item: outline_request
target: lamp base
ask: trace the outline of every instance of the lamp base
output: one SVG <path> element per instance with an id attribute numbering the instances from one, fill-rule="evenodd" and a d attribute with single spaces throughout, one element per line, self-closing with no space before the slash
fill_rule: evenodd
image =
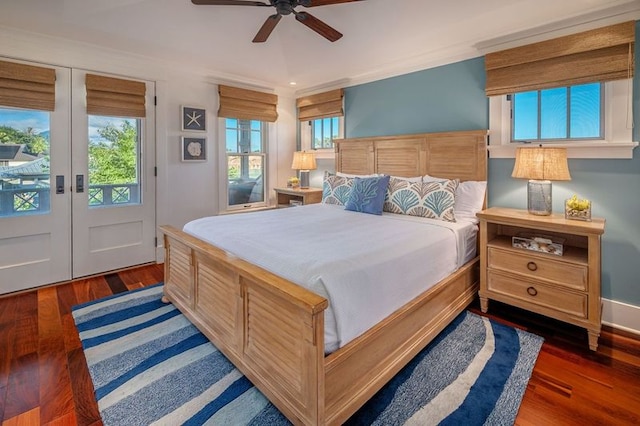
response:
<path id="1" fill-rule="evenodd" d="M 552 185 L 550 180 L 529 180 L 527 190 L 528 212 L 535 215 L 550 215 L 552 212 Z"/>
<path id="2" fill-rule="evenodd" d="M 301 170 L 300 173 L 300 188 L 303 189 L 308 189 L 309 187 L 309 171 L 305 171 Z"/>

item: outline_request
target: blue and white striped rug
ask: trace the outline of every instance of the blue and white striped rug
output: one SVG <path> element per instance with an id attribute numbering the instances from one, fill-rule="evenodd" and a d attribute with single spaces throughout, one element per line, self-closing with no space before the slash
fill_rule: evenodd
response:
<path id="1" fill-rule="evenodd" d="M 289 423 L 279 412 L 175 307 L 161 303 L 162 288 L 161 284 L 128 292 L 74 307 L 73 314 L 82 342 L 104 425 L 191 425 L 212 424 L 229 426 L 238 425 L 278 425 Z M 441 424 L 450 425 L 512 425 L 542 343 L 542 338 L 489 320 L 465 311 L 388 384 L 349 420 L 348 424 L 361 425 Z"/>

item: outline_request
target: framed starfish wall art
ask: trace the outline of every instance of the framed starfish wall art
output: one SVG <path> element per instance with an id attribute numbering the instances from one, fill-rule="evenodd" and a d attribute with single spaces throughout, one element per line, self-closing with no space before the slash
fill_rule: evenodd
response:
<path id="1" fill-rule="evenodd" d="M 182 131 L 199 131 L 203 132 L 206 131 L 206 112 L 204 108 L 191 107 L 187 106 L 181 106 L 182 114 Z"/>

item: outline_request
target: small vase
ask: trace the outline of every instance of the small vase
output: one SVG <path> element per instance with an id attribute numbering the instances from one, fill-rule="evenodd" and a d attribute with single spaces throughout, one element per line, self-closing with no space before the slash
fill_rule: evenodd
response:
<path id="1" fill-rule="evenodd" d="M 565 200 L 565 217 L 566 219 L 587 221 L 591 221 L 591 202 L 587 202 L 587 207 L 581 210 L 575 209 L 569 207 L 569 200 Z"/>

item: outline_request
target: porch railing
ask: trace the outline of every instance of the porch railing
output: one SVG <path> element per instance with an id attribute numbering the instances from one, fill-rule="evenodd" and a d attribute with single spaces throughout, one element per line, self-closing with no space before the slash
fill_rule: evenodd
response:
<path id="1" fill-rule="evenodd" d="M 23 187 L 21 188 L 0 189 L 0 216 L 9 216 L 47 213 L 50 209 L 51 187 Z M 115 205 L 140 204 L 140 185 L 136 183 L 130 184 L 98 185 L 90 185 L 88 190 L 89 207 L 111 206 Z"/>

